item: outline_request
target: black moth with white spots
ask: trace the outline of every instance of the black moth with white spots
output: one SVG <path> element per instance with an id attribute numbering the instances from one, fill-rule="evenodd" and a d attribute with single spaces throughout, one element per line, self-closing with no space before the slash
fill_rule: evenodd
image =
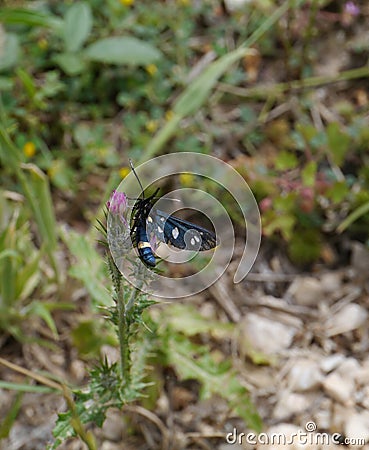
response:
<path id="1" fill-rule="evenodd" d="M 216 234 L 204 228 L 182 219 L 165 213 L 157 209 L 152 209 L 155 202 L 154 198 L 156 195 L 156 191 L 152 196 L 137 200 L 133 208 L 131 223 L 131 236 L 133 244 L 137 249 L 140 259 L 148 266 L 155 267 L 156 263 L 156 259 L 153 253 L 148 236 L 153 235 L 161 242 L 171 245 L 179 249 L 202 251 L 209 250 L 215 248 L 217 244 Z"/>
<path id="2" fill-rule="evenodd" d="M 152 234 L 161 242 L 172 245 L 177 248 L 181 249 L 202 251 L 211 249 L 217 246 L 217 240 L 216 235 L 212 232 L 195 224 L 152 208 L 157 199 L 156 195 L 159 189 L 150 197 L 145 198 L 144 190 L 134 168 L 131 159 L 129 162 L 133 173 L 137 180 L 141 188 L 141 198 L 137 199 L 133 207 L 131 218 L 131 237 L 133 245 L 137 248 L 138 255 L 142 262 L 148 266 L 152 267 L 156 267 L 156 259 L 152 250 L 148 236 Z"/>
<path id="3" fill-rule="evenodd" d="M 143 187 L 130 160 L 131 168 L 141 188 L 141 198 L 137 199 L 132 211 L 131 220 L 131 237 L 134 247 L 136 247 L 140 258 L 143 263 L 151 267 L 155 267 L 156 263 L 156 259 L 152 250 L 148 236 L 152 234 L 161 242 L 172 245 L 179 249 L 203 251 L 212 249 L 217 246 L 217 239 L 214 233 L 204 228 L 174 216 L 152 208 L 157 199 L 156 195 L 159 189 L 150 197 L 145 198 Z"/>

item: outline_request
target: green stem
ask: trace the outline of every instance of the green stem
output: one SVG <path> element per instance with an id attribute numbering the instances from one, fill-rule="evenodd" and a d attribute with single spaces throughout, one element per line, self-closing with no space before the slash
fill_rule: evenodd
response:
<path id="1" fill-rule="evenodd" d="M 122 277 L 112 258 L 111 254 L 109 254 L 110 264 L 115 273 L 114 280 L 114 285 L 117 296 L 118 326 L 118 334 L 120 353 L 121 374 L 124 386 L 129 386 L 131 382 L 131 361 L 130 338 L 130 326 L 129 315 L 134 305 L 139 288 L 131 288 L 128 290 L 122 283 Z"/>
<path id="2" fill-rule="evenodd" d="M 117 297 L 118 321 L 118 335 L 120 351 L 121 375 L 125 386 L 129 385 L 131 380 L 131 376 L 129 340 L 129 328 L 127 320 L 127 315 L 126 306 L 122 289 L 119 290 Z"/>
<path id="3" fill-rule="evenodd" d="M 283 94 L 285 91 L 303 89 L 320 86 L 328 84 L 351 80 L 359 78 L 364 78 L 369 76 L 369 67 L 365 66 L 360 68 L 345 71 L 338 75 L 332 76 L 317 76 L 295 81 L 274 84 L 271 86 L 259 86 L 251 88 L 242 88 L 235 86 L 228 85 L 224 83 L 218 83 L 217 88 L 223 92 L 226 92 L 240 97 L 256 99 L 263 99 L 273 95 L 276 96 Z"/>
<path id="4" fill-rule="evenodd" d="M 64 397 L 66 401 L 71 412 L 71 425 L 76 433 L 79 437 L 86 445 L 89 450 L 97 450 L 96 442 L 94 436 L 91 431 L 92 430 L 87 431 L 81 421 L 75 404 L 70 391 L 66 386 L 63 386 Z"/>

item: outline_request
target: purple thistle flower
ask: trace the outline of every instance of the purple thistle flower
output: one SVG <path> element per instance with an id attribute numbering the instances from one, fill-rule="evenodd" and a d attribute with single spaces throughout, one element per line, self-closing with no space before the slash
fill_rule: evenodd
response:
<path id="1" fill-rule="evenodd" d="M 344 13 L 345 13 L 352 16 L 356 16 L 360 14 L 360 9 L 353 1 L 349 1 L 345 3 L 344 9 Z"/>
<path id="2" fill-rule="evenodd" d="M 127 222 L 124 216 L 128 206 L 128 200 L 125 194 L 125 193 L 114 190 L 111 195 L 110 199 L 107 203 L 107 207 L 110 213 L 114 215 L 119 217 L 126 225 L 128 223 Z"/>

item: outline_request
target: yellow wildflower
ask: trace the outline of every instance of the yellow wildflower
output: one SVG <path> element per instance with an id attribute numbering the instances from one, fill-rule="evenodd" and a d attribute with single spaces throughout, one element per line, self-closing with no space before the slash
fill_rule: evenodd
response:
<path id="1" fill-rule="evenodd" d="M 123 180 L 130 172 L 130 168 L 126 166 L 123 167 L 119 169 L 119 174 Z"/>
<path id="2" fill-rule="evenodd" d="M 185 172 L 187 173 L 181 173 L 179 177 L 179 178 L 181 185 L 186 186 L 192 186 L 194 183 L 195 177 L 193 174 L 189 173 Z"/>
<path id="3" fill-rule="evenodd" d="M 173 119 L 174 115 L 174 112 L 172 110 L 168 110 L 165 114 L 165 118 L 168 122 L 169 121 L 172 119 Z"/>
<path id="4" fill-rule="evenodd" d="M 145 68 L 148 73 L 152 76 L 156 74 L 158 70 L 157 66 L 154 64 L 150 64 L 145 67 L 147 68 Z"/>
<path id="5" fill-rule="evenodd" d="M 34 143 L 30 141 L 28 141 L 24 144 L 23 148 L 23 152 L 27 158 L 31 158 L 35 155 L 36 151 L 36 148 Z"/>
<path id="6" fill-rule="evenodd" d="M 40 38 L 37 42 L 38 47 L 42 50 L 46 50 L 48 47 L 48 41 L 44 38 Z"/>
<path id="7" fill-rule="evenodd" d="M 50 167 L 48 168 L 47 173 L 50 179 L 53 180 L 54 180 L 59 171 L 58 164 L 54 161 Z"/>
<path id="8" fill-rule="evenodd" d="M 190 4 L 190 0 L 178 0 L 179 5 L 185 6 L 189 6 Z"/>
<path id="9" fill-rule="evenodd" d="M 158 127 L 158 122 L 154 120 L 149 120 L 146 124 L 145 126 L 148 131 L 152 133 L 156 131 Z"/>
<path id="10" fill-rule="evenodd" d="M 98 148 L 97 149 L 97 154 L 100 159 L 104 159 L 108 156 L 109 150 L 109 148 L 105 146 L 103 146 Z"/>
<path id="11" fill-rule="evenodd" d="M 125 6 L 131 6 L 134 2 L 134 0 L 120 0 L 120 3 Z"/>

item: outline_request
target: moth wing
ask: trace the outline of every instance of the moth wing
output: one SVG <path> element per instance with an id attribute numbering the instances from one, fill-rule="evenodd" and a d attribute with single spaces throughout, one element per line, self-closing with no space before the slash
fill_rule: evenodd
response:
<path id="1" fill-rule="evenodd" d="M 217 243 L 216 235 L 208 230 L 202 227 L 172 215 L 169 215 L 160 210 L 156 210 L 152 222 L 156 228 L 156 234 L 159 240 L 168 244 L 168 243 L 179 249 L 196 250 L 204 251 L 216 247 Z"/>

